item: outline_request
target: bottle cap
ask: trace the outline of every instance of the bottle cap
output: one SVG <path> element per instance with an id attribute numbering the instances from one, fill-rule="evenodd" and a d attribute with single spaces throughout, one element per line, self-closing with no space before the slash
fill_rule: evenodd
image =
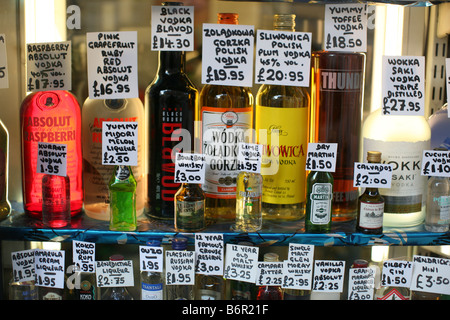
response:
<path id="1" fill-rule="evenodd" d="M 159 240 L 148 240 L 146 243 L 147 246 L 158 247 L 160 247 L 161 243 L 161 241 Z"/>
<path id="2" fill-rule="evenodd" d="M 181 2 L 164 2 L 163 1 L 162 6 L 181 6 L 184 4 Z"/>
<path id="3" fill-rule="evenodd" d="M 188 241 L 188 239 L 186 238 L 174 238 L 172 241 L 172 249 L 175 250 L 183 250 L 187 249 Z"/>
<path id="4" fill-rule="evenodd" d="M 264 261 L 267 262 L 274 262 L 278 261 L 279 257 L 279 255 L 275 253 L 267 253 L 265 254 L 264 255 Z"/>
<path id="5" fill-rule="evenodd" d="M 294 14 L 275 14 L 273 23 L 274 29 L 278 29 L 278 30 L 282 29 L 291 30 L 295 28 L 295 21 L 296 15 Z"/>
<path id="6" fill-rule="evenodd" d="M 367 160 L 370 162 L 374 162 L 378 163 L 381 162 L 381 152 L 375 151 L 368 151 L 367 154 Z"/>
<path id="7" fill-rule="evenodd" d="M 367 268 L 368 266 L 368 262 L 366 260 L 362 259 L 357 259 L 355 260 L 354 261 L 352 267 L 355 268 Z"/>
<path id="8" fill-rule="evenodd" d="M 109 257 L 110 262 L 111 261 L 120 261 L 124 260 L 124 257 L 122 255 L 118 254 L 115 254 Z"/>
<path id="9" fill-rule="evenodd" d="M 240 16 L 236 13 L 218 13 L 218 23 L 221 24 L 238 24 L 238 16 Z"/>

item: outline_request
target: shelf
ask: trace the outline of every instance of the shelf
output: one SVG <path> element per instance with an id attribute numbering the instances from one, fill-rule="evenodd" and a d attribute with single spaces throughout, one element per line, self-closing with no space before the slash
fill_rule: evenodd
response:
<path id="1" fill-rule="evenodd" d="M 354 232 L 354 221 L 343 223 L 333 223 L 332 232 L 327 234 L 304 233 L 304 220 L 299 221 L 279 223 L 265 222 L 261 232 L 251 233 L 236 233 L 231 230 L 231 224 L 226 222 L 210 224 L 203 232 L 223 234 L 226 243 L 235 243 L 246 240 L 251 241 L 259 246 L 285 246 L 291 243 L 311 244 L 317 246 L 361 246 L 384 245 L 408 246 L 417 245 L 450 245 L 450 232 L 442 233 L 433 233 L 425 231 L 423 225 L 411 228 L 400 229 L 396 228 L 385 228 L 383 234 L 374 236 Z M 43 228 L 40 222 L 25 215 L 21 209 L 22 203 L 14 203 L 11 215 L 0 223 L 0 240 L 69 242 L 74 240 L 108 244 L 145 244 L 148 239 L 157 239 L 167 242 L 179 233 L 175 231 L 171 221 L 161 221 L 154 219 L 150 219 L 143 215 L 138 218 L 138 231 L 132 232 L 109 231 L 109 222 L 92 219 L 84 214 L 72 219 L 71 228 L 63 228 L 59 229 Z M 185 234 L 193 244 L 194 239 L 193 234 Z"/>

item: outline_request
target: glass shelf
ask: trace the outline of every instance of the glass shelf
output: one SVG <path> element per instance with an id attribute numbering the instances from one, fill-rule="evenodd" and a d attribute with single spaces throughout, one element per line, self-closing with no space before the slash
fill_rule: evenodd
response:
<path id="1" fill-rule="evenodd" d="M 211 223 L 202 232 L 223 234 L 226 243 L 237 243 L 241 241 L 250 241 L 259 246 L 283 246 L 293 243 L 311 244 L 317 246 L 361 246 L 384 245 L 410 246 L 415 245 L 450 245 L 450 232 L 442 233 L 435 233 L 427 232 L 422 225 L 415 227 L 401 229 L 397 228 L 385 228 L 382 235 L 368 235 L 353 232 L 355 221 L 333 223 L 331 233 L 323 234 L 305 233 L 303 220 L 298 221 L 280 223 L 270 222 L 264 222 L 262 231 L 253 233 L 236 233 L 231 230 L 231 222 Z M 84 214 L 72 219 L 71 227 L 58 229 L 44 228 L 40 222 L 23 214 L 22 203 L 14 203 L 11 215 L 0 223 L 0 240 L 69 242 L 74 240 L 110 244 L 144 244 L 150 239 L 156 239 L 168 242 L 180 233 L 176 232 L 171 221 L 162 221 L 148 218 L 144 215 L 138 218 L 138 230 L 134 232 L 109 231 L 109 222 L 92 219 Z M 183 233 L 193 244 L 195 235 Z"/>

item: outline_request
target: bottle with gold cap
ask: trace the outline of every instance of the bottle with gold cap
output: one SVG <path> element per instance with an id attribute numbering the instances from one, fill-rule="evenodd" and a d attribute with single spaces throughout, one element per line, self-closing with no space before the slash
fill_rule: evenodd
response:
<path id="1" fill-rule="evenodd" d="M 359 232 L 366 234 L 381 234 L 383 230 L 384 199 L 379 192 L 377 188 L 371 187 L 367 187 L 362 195 L 358 198 L 358 211 L 356 229 Z M 375 151 L 367 151 L 367 159 L 368 163 L 381 163 L 381 152 Z"/>

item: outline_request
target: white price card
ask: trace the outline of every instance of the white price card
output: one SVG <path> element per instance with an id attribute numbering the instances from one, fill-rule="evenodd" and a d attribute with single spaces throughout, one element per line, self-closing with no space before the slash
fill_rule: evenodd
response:
<path id="1" fill-rule="evenodd" d="M 115 99 L 138 98 L 138 87 L 137 50 L 138 50 L 137 31 L 123 31 L 121 32 L 98 32 L 86 34 L 87 46 L 88 80 L 89 98 L 94 99 Z"/>
<path id="2" fill-rule="evenodd" d="M 253 62 L 254 40 L 254 26 L 219 24 L 203 24 L 202 57 L 202 84 L 252 87 L 253 79 Z"/>
<path id="3" fill-rule="evenodd" d="M 410 289 L 413 291 L 419 291 L 449 295 L 450 293 L 450 259 L 438 257 L 414 256 L 413 259 L 413 272 L 411 285 Z"/>
<path id="4" fill-rule="evenodd" d="M 96 246 L 95 243 L 82 241 L 73 240 L 72 245 L 73 243 L 73 264 L 77 267 L 79 271 L 87 273 L 95 273 L 95 250 Z"/>
<path id="5" fill-rule="evenodd" d="M 97 287 L 134 287 L 133 260 L 121 260 L 119 261 L 96 261 L 96 281 Z"/>
<path id="6" fill-rule="evenodd" d="M 260 173 L 261 169 L 262 145 L 260 144 L 254 144 L 238 142 L 238 149 L 237 166 L 239 171 L 242 171 L 256 173 Z"/>
<path id="7" fill-rule="evenodd" d="M 13 281 L 16 282 L 35 281 L 35 264 L 34 249 L 29 249 L 31 250 L 26 250 L 14 252 L 11 253 L 12 268 L 13 274 Z"/>
<path id="8" fill-rule="evenodd" d="M 425 89 L 425 57 L 421 56 L 383 56 L 382 67 L 383 76 L 382 77 L 382 115 L 401 115 L 424 116 L 425 99 L 424 95 Z"/>
<path id="9" fill-rule="evenodd" d="M 8 74 L 7 57 L 6 40 L 5 34 L 0 34 L 0 89 L 8 88 L 9 87 Z"/>
<path id="10" fill-rule="evenodd" d="M 256 283 L 256 272 L 258 259 L 259 249 L 258 247 L 248 246 L 244 245 L 226 244 L 226 254 L 225 263 L 224 278 L 227 279 L 240 281 L 252 283 Z"/>
<path id="11" fill-rule="evenodd" d="M 151 35 L 152 37 L 151 50 L 156 51 L 194 51 L 194 6 L 152 6 L 151 19 Z"/>
<path id="12" fill-rule="evenodd" d="M 356 187 L 388 188 L 392 187 L 391 186 L 392 178 L 392 173 L 393 169 L 391 164 L 369 163 L 363 163 L 356 162 L 354 165 L 354 175 L 353 186 Z"/>
<path id="13" fill-rule="evenodd" d="M 164 251 L 163 247 L 157 246 L 152 246 L 146 245 L 148 246 L 139 246 L 140 266 L 140 271 L 149 272 L 163 272 Z"/>
<path id="14" fill-rule="evenodd" d="M 409 261 L 395 260 L 388 260 L 383 262 L 383 265 L 381 279 L 381 286 L 386 287 L 388 286 L 403 287 L 409 288 L 411 283 L 412 271 L 413 263 Z"/>
<path id="15" fill-rule="evenodd" d="M 366 301 L 373 300 L 374 296 L 375 281 L 375 277 L 376 269 L 373 267 L 366 268 L 349 268 L 348 291 L 348 300 L 362 300 Z"/>
<path id="16" fill-rule="evenodd" d="M 421 172 L 422 175 L 427 176 L 431 176 L 450 177 L 450 151 L 446 150 L 424 150 L 423 153 Z"/>
<path id="17" fill-rule="evenodd" d="M 308 148 L 306 164 L 306 170 L 309 171 L 335 172 L 336 164 L 337 153 L 338 143 L 309 143 Z"/>
<path id="18" fill-rule="evenodd" d="M 62 250 L 53 250 L 35 249 L 34 255 L 35 259 L 35 282 L 36 286 L 64 289 L 64 280 L 65 252 Z"/>
<path id="19" fill-rule="evenodd" d="M 281 286 L 283 282 L 283 262 L 277 262 L 279 261 L 273 262 L 262 261 L 257 263 L 256 286 Z"/>
<path id="20" fill-rule="evenodd" d="M 67 144 L 58 144 L 50 143 L 38 142 L 37 154 L 37 173 L 61 176 L 67 176 Z"/>
<path id="21" fill-rule="evenodd" d="M 71 55 L 71 41 L 66 41 L 64 42 L 38 43 L 31 43 L 26 45 L 27 49 L 27 77 L 26 79 L 27 91 L 33 92 L 42 91 L 67 90 L 71 90 L 71 64 L 72 60 Z"/>
<path id="22" fill-rule="evenodd" d="M 328 51 L 355 52 L 367 52 L 367 4 L 329 4 L 325 6 L 324 49 Z"/>
<path id="23" fill-rule="evenodd" d="M 188 183 L 203 184 L 205 180 L 206 156 L 202 154 L 186 153 L 176 153 L 175 160 L 175 164 L 174 183 Z"/>
<path id="24" fill-rule="evenodd" d="M 255 83 L 305 87 L 309 87 L 310 83 L 310 70 L 311 48 L 312 37 L 311 33 L 299 32 L 279 31 L 257 30 L 257 39 L 255 69 Z"/>
<path id="25" fill-rule="evenodd" d="M 138 162 L 138 122 L 103 121 L 102 126 L 102 165 L 124 165 L 137 166 Z"/>
<path id="26" fill-rule="evenodd" d="M 335 292 L 335 293 L 343 291 L 343 287 L 345 268 L 345 261 L 321 260 L 316 260 L 315 262 L 313 284 L 312 291 L 323 292 Z"/>
<path id="27" fill-rule="evenodd" d="M 212 275 L 223 275 L 224 253 L 224 241 L 223 234 L 203 233 L 195 233 L 195 238 L 196 267 L 195 272 L 199 274 Z"/>
<path id="28" fill-rule="evenodd" d="M 307 245 L 290 243 L 289 248 L 288 259 L 283 261 L 283 282 L 282 287 L 286 288 L 302 290 L 310 290 L 312 285 L 313 266 L 314 256 L 314 245 Z"/>
<path id="29" fill-rule="evenodd" d="M 165 273 L 166 285 L 194 285 L 195 281 L 195 251 L 167 250 L 166 250 L 165 253 Z"/>

